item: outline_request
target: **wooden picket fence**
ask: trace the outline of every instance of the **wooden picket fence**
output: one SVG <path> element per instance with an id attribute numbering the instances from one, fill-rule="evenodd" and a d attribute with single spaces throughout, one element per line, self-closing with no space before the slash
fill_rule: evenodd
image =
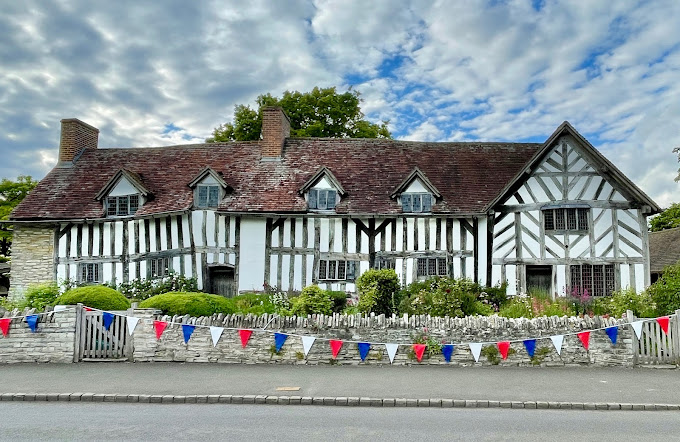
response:
<path id="1" fill-rule="evenodd" d="M 129 336 L 127 330 L 126 311 L 117 312 L 108 330 L 104 326 L 103 313 L 99 311 L 89 311 L 79 304 L 76 310 L 76 326 L 75 345 L 76 349 L 74 361 L 121 360 L 127 360 L 131 353 Z"/>
<path id="2" fill-rule="evenodd" d="M 677 310 L 675 315 L 670 317 L 668 333 L 664 332 L 659 324 L 654 320 L 643 322 L 641 337 L 633 342 L 633 347 L 636 364 L 649 365 L 671 365 L 676 364 L 680 365 L 680 310 Z M 634 318 L 629 310 L 628 315 L 632 323 Z"/>

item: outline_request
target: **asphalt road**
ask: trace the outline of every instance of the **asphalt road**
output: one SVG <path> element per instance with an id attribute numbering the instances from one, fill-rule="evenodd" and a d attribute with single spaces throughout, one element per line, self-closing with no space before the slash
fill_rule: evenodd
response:
<path id="1" fill-rule="evenodd" d="M 333 396 L 469 399 L 473 400 L 648 403 L 680 404 L 680 370 L 568 367 L 546 368 L 421 366 L 402 367 L 251 365 L 158 363 L 82 363 L 78 364 L 28 364 L 0 365 L 0 393 L 94 393 L 190 395 L 199 394 Z M 276 390 L 282 387 L 294 387 L 300 389 L 291 391 Z"/>
<path id="2" fill-rule="evenodd" d="M 618 441 L 626 440 L 665 441 L 678 440 L 680 433 L 680 420 L 677 412 L 648 412 L 640 413 L 621 411 L 592 412 L 588 411 L 485 409 L 420 409 L 402 408 L 386 409 L 331 407 L 289 407 L 246 405 L 191 405 L 44 403 L 0 403 L 0 440 L 181 440 L 290 441 L 384 440 L 399 441 L 430 440 L 511 440 L 534 441 L 558 440 L 565 441 Z"/>

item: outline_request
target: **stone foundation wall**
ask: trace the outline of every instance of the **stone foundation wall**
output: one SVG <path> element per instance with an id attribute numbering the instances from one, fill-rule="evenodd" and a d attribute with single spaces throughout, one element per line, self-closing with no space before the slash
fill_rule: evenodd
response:
<path id="1" fill-rule="evenodd" d="M 8 295 L 9 299 L 16 299 L 21 297 L 29 285 L 55 281 L 54 266 L 54 229 L 50 227 L 40 227 L 15 225 L 13 234 L 11 270 L 10 275 L 10 287 Z"/>
<path id="2" fill-rule="evenodd" d="M 509 357 L 500 365 L 519 366 L 543 365 L 552 366 L 592 365 L 597 366 L 633 366 L 633 347 L 634 333 L 629 326 L 620 327 L 617 344 L 613 345 L 604 331 L 591 332 L 589 351 L 586 351 L 576 335 L 565 336 L 561 356 L 554 349 L 550 336 L 572 333 L 620 324 L 627 324 L 627 320 L 608 318 L 562 318 L 510 319 L 493 316 L 460 318 L 397 317 L 319 316 L 300 318 L 221 316 L 198 318 L 157 316 L 158 320 L 203 325 L 255 329 L 246 348 L 242 348 L 238 331 L 225 329 L 216 347 L 213 346 L 209 329 L 197 327 L 188 343 L 184 343 L 181 325 L 169 325 L 159 341 L 155 338 L 152 314 L 137 310 L 134 315 L 146 318 L 136 328 L 134 336 L 134 361 L 210 362 L 255 364 L 259 363 L 369 365 L 390 364 L 385 345 L 373 344 L 366 360 L 362 362 L 355 342 L 345 342 L 336 360 L 332 360 L 329 342 L 318 338 L 305 358 L 300 336 L 289 336 L 279 354 L 275 353 L 273 331 L 294 335 L 308 335 L 324 338 L 380 343 L 407 344 L 398 348 L 394 365 L 447 364 L 441 354 L 428 355 L 418 364 L 410 347 L 416 335 L 426 334 L 439 342 L 454 343 L 486 342 L 483 347 L 494 346 L 496 341 L 537 338 L 536 353 L 542 355 L 532 361 L 521 342 L 512 343 Z M 477 365 L 467 345 L 456 345 L 450 366 L 489 365 L 494 363 L 482 354 Z M 267 331 L 260 331 L 266 325 Z"/>
<path id="3" fill-rule="evenodd" d="M 36 332 L 32 332 L 23 318 L 12 319 L 8 334 L 5 338 L 0 332 L 0 363 L 35 362 L 41 362 L 64 363 L 73 362 L 75 345 L 76 315 L 74 310 L 40 315 Z M 9 311 L 0 316 L 6 318 L 13 316 Z M 31 314 L 25 311 L 22 315 Z"/>

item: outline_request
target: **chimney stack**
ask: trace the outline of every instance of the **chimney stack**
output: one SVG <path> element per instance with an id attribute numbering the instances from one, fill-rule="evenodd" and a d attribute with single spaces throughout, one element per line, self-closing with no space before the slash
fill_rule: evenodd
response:
<path id="1" fill-rule="evenodd" d="M 262 159 L 267 160 L 278 159 L 282 156 L 285 139 L 290 137 L 290 120 L 281 107 L 276 107 L 270 106 L 262 109 L 262 130 L 261 132 L 262 138 L 260 142 L 262 155 Z"/>
<path id="2" fill-rule="evenodd" d="M 97 149 L 99 130 L 75 118 L 61 119 L 61 134 L 59 152 L 59 164 L 64 165 L 68 165 L 72 164 L 75 158 L 85 149 Z"/>

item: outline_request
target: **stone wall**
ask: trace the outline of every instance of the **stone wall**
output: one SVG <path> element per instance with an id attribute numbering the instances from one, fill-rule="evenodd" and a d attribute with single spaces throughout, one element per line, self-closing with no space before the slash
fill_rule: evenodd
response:
<path id="1" fill-rule="evenodd" d="M 76 322 L 76 315 L 74 310 L 69 310 L 56 313 L 40 314 L 36 332 L 32 332 L 22 317 L 11 320 L 8 336 L 4 337 L 0 332 L 0 363 L 35 362 L 41 362 L 64 363 L 73 362 Z M 4 318 L 21 315 L 31 314 L 33 312 L 6 312 L 0 316 Z"/>
<path id="2" fill-rule="evenodd" d="M 21 298 L 29 285 L 53 281 L 55 277 L 54 260 L 54 228 L 14 225 L 12 248 L 12 259 L 10 279 L 9 299 Z"/>
<path id="3" fill-rule="evenodd" d="M 138 325 L 134 335 L 134 361 L 208 362 L 258 364 L 256 363 L 371 365 L 389 364 L 389 358 L 384 345 L 373 345 L 365 362 L 361 362 L 356 343 L 345 342 L 336 360 L 332 360 L 328 341 L 318 339 L 305 358 L 300 336 L 289 336 L 279 355 L 274 352 L 274 331 L 295 335 L 308 335 L 325 338 L 376 343 L 390 343 L 407 344 L 399 347 L 394 363 L 400 365 L 419 364 L 415 359 L 410 347 L 416 335 L 427 334 L 439 342 L 454 343 L 487 342 L 483 347 L 494 346 L 496 341 L 537 338 L 536 354 L 543 354 L 532 362 L 521 342 L 512 343 L 510 356 L 500 365 L 523 366 L 538 365 L 549 366 L 593 365 L 600 366 L 633 366 L 633 332 L 629 326 L 620 327 L 617 345 L 613 345 L 604 330 L 591 332 L 590 347 L 587 352 L 575 335 L 565 336 L 561 356 L 554 349 L 550 336 L 572 333 L 620 324 L 627 324 L 627 320 L 608 318 L 562 318 L 510 319 L 498 317 L 432 318 L 422 316 L 400 317 L 320 316 L 301 318 L 222 316 L 207 318 L 170 317 L 158 316 L 158 320 L 234 328 L 255 329 L 246 348 L 242 348 L 238 331 L 226 329 L 215 348 L 208 328 L 197 327 L 188 343 L 184 344 L 181 325 L 169 325 L 160 340 L 156 340 L 151 312 L 138 310 L 133 314 L 146 319 Z M 450 366 L 476 365 L 468 345 L 456 345 Z M 447 364 L 441 354 L 426 355 L 421 364 Z M 477 365 L 489 365 L 493 363 L 483 353 Z M 266 326 L 267 332 L 259 331 Z"/>

